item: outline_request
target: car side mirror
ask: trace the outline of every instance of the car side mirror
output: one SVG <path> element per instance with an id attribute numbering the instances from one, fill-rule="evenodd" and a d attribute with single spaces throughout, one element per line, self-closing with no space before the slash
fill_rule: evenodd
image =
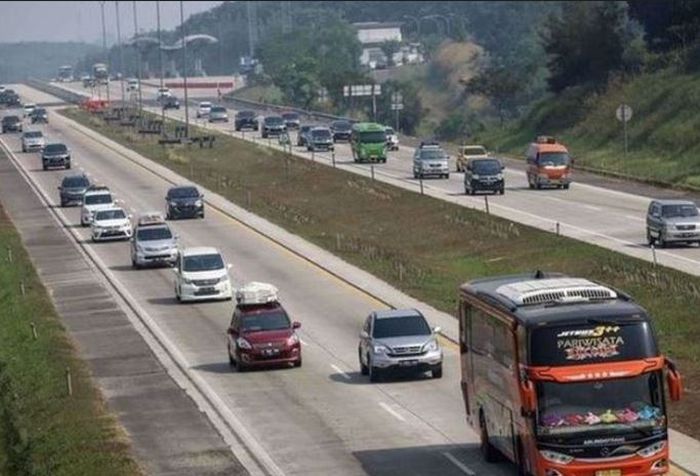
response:
<path id="1" fill-rule="evenodd" d="M 131 219 L 133 218 L 133 214 L 128 214 L 128 218 Z"/>
<path id="2" fill-rule="evenodd" d="M 441 332 L 441 330 L 442 330 L 440 326 L 436 326 L 432 329 L 433 333 L 437 334 Z"/>
<path id="3" fill-rule="evenodd" d="M 232 268 L 232 264 L 230 263 L 227 264 L 227 269 L 231 269 Z"/>
<path id="4" fill-rule="evenodd" d="M 62 189 L 62 186 L 58 186 L 57 189 L 60 190 Z"/>
<path id="5" fill-rule="evenodd" d="M 536 407 L 536 395 L 535 391 L 534 386 L 531 380 L 527 379 L 527 380 L 520 382 L 520 389 L 523 405 L 523 412 L 529 414 L 535 413 Z"/>
<path id="6" fill-rule="evenodd" d="M 367 339 L 369 338 L 369 334 L 364 330 L 362 330 L 359 335 L 359 337 L 363 339 Z"/>
<path id="7" fill-rule="evenodd" d="M 134 237 L 131 237 L 129 240 L 130 242 L 134 242 L 135 241 Z"/>
<path id="8" fill-rule="evenodd" d="M 173 267 L 175 268 L 171 268 L 171 269 L 174 274 L 178 274 L 178 271 L 177 267 Z"/>
<path id="9" fill-rule="evenodd" d="M 199 198 L 202 199 L 204 199 L 204 195 L 202 194 L 200 194 Z"/>
<path id="10" fill-rule="evenodd" d="M 299 329 L 301 327 L 301 323 L 297 321 L 294 321 L 292 324 L 292 328 L 295 329 Z"/>
<path id="11" fill-rule="evenodd" d="M 676 367 L 675 363 L 669 359 L 666 359 L 667 376 L 667 383 L 669 392 L 669 396 L 672 401 L 678 401 L 682 398 L 683 394 L 683 389 L 682 378 Z"/>

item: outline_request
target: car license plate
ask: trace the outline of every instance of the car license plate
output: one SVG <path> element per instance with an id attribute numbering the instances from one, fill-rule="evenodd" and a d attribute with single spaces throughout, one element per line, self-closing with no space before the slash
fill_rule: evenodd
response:
<path id="1" fill-rule="evenodd" d="M 595 476 L 622 476 L 622 471 L 619 469 L 612 469 L 610 470 L 600 470 L 595 472 Z"/>
<path id="2" fill-rule="evenodd" d="M 196 294 L 201 295 L 206 295 L 217 294 L 216 288 L 212 287 L 204 287 L 206 288 L 201 288 L 196 291 Z"/>
<path id="3" fill-rule="evenodd" d="M 416 360 L 402 360 L 404 361 L 400 361 L 399 364 L 401 366 L 414 366 L 418 364 L 418 361 Z"/>
<path id="4" fill-rule="evenodd" d="M 267 356 L 271 356 L 276 355 L 280 352 L 278 351 L 280 350 L 272 348 L 274 349 L 264 349 L 263 351 L 263 355 Z"/>

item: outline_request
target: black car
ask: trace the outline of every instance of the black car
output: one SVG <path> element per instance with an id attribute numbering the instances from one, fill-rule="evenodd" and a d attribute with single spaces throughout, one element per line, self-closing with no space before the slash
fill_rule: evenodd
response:
<path id="1" fill-rule="evenodd" d="M 35 108 L 30 115 L 30 119 L 32 124 L 39 123 L 44 123 L 48 124 L 48 114 L 46 108 Z"/>
<path id="2" fill-rule="evenodd" d="M 333 142 L 344 141 L 350 141 L 352 130 L 352 124 L 348 121 L 341 120 L 337 120 L 332 122 L 330 127 L 333 135 Z"/>
<path id="3" fill-rule="evenodd" d="M 163 109 L 175 109 L 180 110 L 180 102 L 176 97 L 171 95 L 172 96 L 162 96 L 158 99 L 161 104 Z"/>
<path id="4" fill-rule="evenodd" d="M 0 105 L 11 107 L 20 106 L 20 99 L 18 94 L 14 90 L 10 89 L 7 89 L 0 94 Z"/>
<path id="5" fill-rule="evenodd" d="M 262 138 L 266 138 L 270 136 L 278 136 L 286 132 L 287 128 L 283 118 L 279 116 L 268 116 L 264 118 L 262 128 L 261 134 Z"/>
<path id="6" fill-rule="evenodd" d="M 166 218 L 170 220 L 172 219 L 186 217 L 199 217 L 204 218 L 205 214 L 203 196 L 195 186 L 177 186 L 169 189 L 165 198 L 166 202 Z"/>
<path id="7" fill-rule="evenodd" d="M 89 178 L 82 174 L 77 175 L 69 175 L 64 177 L 61 184 L 58 188 L 60 196 L 60 201 L 61 207 L 65 207 L 69 205 L 81 205 L 82 203 L 84 194 L 90 186 Z"/>
<path id="8" fill-rule="evenodd" d="M 290 129 L 298 129 L 300 126 L 300 117 L 298 113 L 294 112 L 289 112 L 281 114 L 287 128 Z"/>
<path id="9" fill-rule="evenodd" d="M 297 146 L 302 147 L 308 147 L 308 135 L 310 134 L 310 130 L 316 126 L 310 125 L 301 126 L 297 135 Z"/>
<path id="10" fill-rule="evenodd" d="M 321 126 L 312 128 L 306 136 L 307 150 L 312 151 L 326 151 L 334 149 L 332 134 L 329 128 Z"/>
<path id="11" fill-rule="evenodd" d="M 66 145 L 61 143 L 55 143 L 51 144 L 47 144 L 42 151 L 42 160 L 43 170 L 47 170 L 51 167 L 63 167 L 66 169 L 71 169 L 71 159 L 70 152 Z"/>
<path id="12" fill-rule="evenodd" d="M 466 167 L 464 179 L 465 194 L 472 195 L 479 191 L 488 191 L 503 195 L 505 189 L 503 171 L 504 167 L 499 160 L 490 158 L 473 159 L 468 162 Z"/>
<path id="13" fill-rule="evenodd" d="M 15 115 L 13 115 L 3 117 L 2 122 L 2 133 L 11 132 L 22 132 L 23 128 L 22 119 Z"/>
<path id="14" fill-rule="evenodd" d="M 235 130 L 240 131 L 244 128 L 251 128 L 256 131 L 260 128 L 257 119 L 257 115 L 254 111 L 248 110 L 244 110 L 238 112 L 235 116 Z"/>

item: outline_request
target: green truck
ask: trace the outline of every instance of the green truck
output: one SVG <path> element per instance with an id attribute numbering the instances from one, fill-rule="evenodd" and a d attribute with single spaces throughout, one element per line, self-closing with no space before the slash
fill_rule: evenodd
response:
<path id="1" fill-rule="evenodd" d="M 354 162 L 380 162 L 385 163 L 387 158 L 386 141 L 386 127 L 379 124 L 373 123 L 358 123 L 353 125 L 350 143 L 352 151 Z"/>

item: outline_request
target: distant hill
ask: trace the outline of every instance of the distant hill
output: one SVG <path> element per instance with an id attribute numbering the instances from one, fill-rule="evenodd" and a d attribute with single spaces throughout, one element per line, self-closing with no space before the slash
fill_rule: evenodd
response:
<path id="1" fill-rule="evenodd" d="M 0 83 L 9 83 L 19 81 L 28 77 L 51 78 L 56 76 L 59 67 L 63 65 L 74 65 L 85 55 L 99 51 L 99 47 L 95 45 L 76 42 L 53 43 L 45 42 L 20 42 L 16 43 L 0 43 Z"/>

